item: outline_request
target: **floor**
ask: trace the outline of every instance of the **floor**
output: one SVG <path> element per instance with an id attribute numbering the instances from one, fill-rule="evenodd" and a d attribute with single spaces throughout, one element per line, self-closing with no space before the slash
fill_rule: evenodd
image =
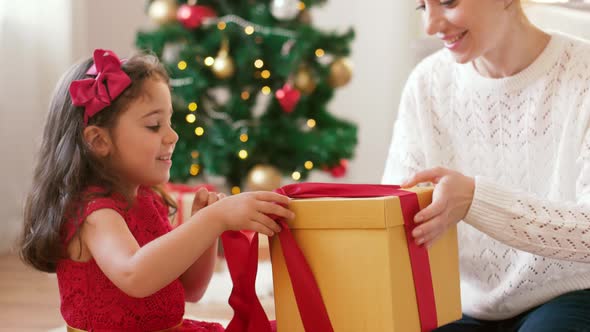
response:
<path id="1" fill-rule="evenodd" d="M 0 256 L 0 332 L 45 332 L 64 325 L 59 310 L 59 296 L 55 274 L 48 274 L 36 271 L 26 266 L 15 255 Z M 231 319 L 233 313 L 227 302 L 197 304 L 186 303 L 186 316 L 197 317 L 201 319 L 213 321 L 222 321 Z M 274 304 L 271 298 L 261 299 L 262 304 L 270 319 L 274 318 Z"/>

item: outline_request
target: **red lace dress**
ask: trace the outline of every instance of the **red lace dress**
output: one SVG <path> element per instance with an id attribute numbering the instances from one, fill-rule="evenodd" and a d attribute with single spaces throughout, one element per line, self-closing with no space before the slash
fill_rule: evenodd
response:
<path id="1" fill-rule="evenodd" d="M 201 322 L 183 319 L 185 303 L 184 290 L 180 280 L 176 280 L 152 295 L 144 298 L 134 298 L 127 295 L 115 286 L 100 269 L 94 260 L 86 262 L 78 262 L 68 259 L 58 261 L 57 274 L 61 300 L 61 313 L 68 325 L 75 328 L 88 331 L 157 331 L 177 326 L 174 331 L 224 332 L 223 326 L 216 323 Z M 77 218 L 71 218 L 66 224 L 64 231 L 64 243 L 67 244 L 75 234 L 77 224 L 82 223 L 91 212 L 106 208 L 115 210 L 123 216 L 131 232 L 141 246 L 170 231 L 171 227 L 167 216 L 168 211 L 161 197 L 149 188 L 141 187 L 138 192 L 137 199 L 131 207 L 127 207 L 127 203 L 121 195 L 93 199 L 83 207 L 81 215 Z"/>

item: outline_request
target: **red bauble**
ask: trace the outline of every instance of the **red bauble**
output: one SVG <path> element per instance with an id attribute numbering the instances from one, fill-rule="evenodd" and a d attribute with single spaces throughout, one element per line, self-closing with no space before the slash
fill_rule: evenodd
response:
<path id="1" fill-rule="evenodd" d="M 339 165 L 336 166 L 328 170 L 333 177 L 337 178 L 344 177 L 346 174 L 348 166 L 348 160 L 344 159 L 341 159 Z"/>
<path id="2" fill-rule="evenodd" d="M 217 16 L 216 12 L 211 8 L 206 6 L 200 5 L 192 5 L 184 4 L 179 7 L 177 14 L 177 19 L 182 25 L 188 29 L 194 29 L 200 27 L 204 20 Z"/>
<path id="3" fill-rule="evenodd" d="M 301 96 L 300 91 L 292 87 L 290 84 L 286 83 L 282 88 L 276 91 L 275 95 L 278 101 L 284 112 L 288 113 L 292 112 L 295 108 Z"/>

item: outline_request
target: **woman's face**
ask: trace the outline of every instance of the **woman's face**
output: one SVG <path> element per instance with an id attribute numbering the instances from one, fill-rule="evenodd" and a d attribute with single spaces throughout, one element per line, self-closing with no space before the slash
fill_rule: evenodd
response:
<path id="1" fill-rule="evenodd" d="M 422 11 L 425 32 L 443 40 L 445 46 L 452 54 L 458 63 L 466 63 L 474 60 L 492 50 L 499 44 L 507 33 L 506 29 L 507 23 L 506 7 L 512 2 L 517 1 L 501 0 L 417 0 L 417 8 Z"/>

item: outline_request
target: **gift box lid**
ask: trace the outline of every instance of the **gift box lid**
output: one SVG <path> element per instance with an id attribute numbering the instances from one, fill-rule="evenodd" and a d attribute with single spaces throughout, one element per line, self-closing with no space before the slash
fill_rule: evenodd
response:
<path id="1" fill-rule="evenodd" d="M 290 202 L 289 208 L 296 214 L 296 219 L 287 222 L 291 229 L 382 229 L 402 226 L 403 222 L 399 197 L 393 196 L 383 196 L 385 197 L 361 198 L 323 198 L 295 199 Z M 432 197 L 432 187 L 414 187 L 406 190 L 417 193 L 419 202 L 421 208 L 427 207 Z"/>

